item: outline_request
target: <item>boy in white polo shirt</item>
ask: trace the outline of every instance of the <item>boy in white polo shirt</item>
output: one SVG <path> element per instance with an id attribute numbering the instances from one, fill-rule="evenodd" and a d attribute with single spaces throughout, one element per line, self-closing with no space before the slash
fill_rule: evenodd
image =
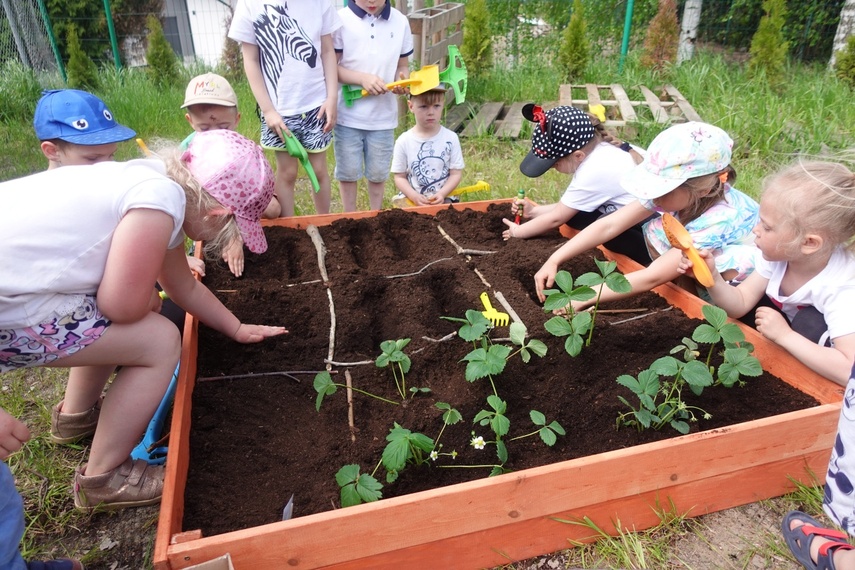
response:
<path id="1" fill-rule="evenodd" d="M 333 35 L 334 48 L 338 58 L 338 77 L 341 84 L 360 85 L 370 94 L 352 102 L 352 106 L 346 106 L 340 92 L 338 102 L 338 116 L 335 129 L 334 150 L 336 164 L 334 176 L 339 182 L 344 212 L 357 210 L 357 183 L 364 176 L 367 181 L 370 209 L 380 209 L 394 149 L 394 130 L 398 124 L 398 108 L 396 94 L 404 93 L 403 88 L 387 89 L 386 84 L 409 77 L 408 57 L 413 53 L 413 41 L 408 19 L 384 0 L 352 0 L 338 12 L 343 24 Z"/>

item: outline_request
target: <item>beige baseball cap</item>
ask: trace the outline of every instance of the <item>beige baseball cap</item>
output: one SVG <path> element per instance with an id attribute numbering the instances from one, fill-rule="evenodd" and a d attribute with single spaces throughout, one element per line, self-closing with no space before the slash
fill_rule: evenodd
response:
<path id="1" fill-rule="evenodd" d="M 184 103 L 181 108 L 185 108 L 191 105 L 198 104 L 208 104 L 237 107 L 237 97 L 233 89 L 227 80 L 222 76 L 212 73 L 207 73 L 202 75 L 195 77 L 190 81 L 186 89 Z"/>

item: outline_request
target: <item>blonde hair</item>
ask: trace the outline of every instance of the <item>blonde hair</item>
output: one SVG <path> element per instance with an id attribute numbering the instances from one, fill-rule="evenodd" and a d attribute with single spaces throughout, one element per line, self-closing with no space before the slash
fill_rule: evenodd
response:
<path id="1" fill-rule="evenodd" d="M 763 197 L 773 199 L 782 222 L 791 232 L 793 237 L 788 243 L 782 244 L 788 251 L 796 251 L 808 233 L 819 234 L 823 239 L 823 251 L 828 251 L 842 244 L 851 252 L 855 252 L 855 174 L 843 164 L 825 161 L 801 160 L 766 178 L 763 185 Z"/>
<path id="2" fill-rule="evenodd" d="M 614 134 L 607 130 L 597 115 L 588 112 L 587 114 L 595 130 L 593 138 L 586 146 L 590 145 L 595 146 L 601 142 L 605 142 L 629 152 L 636 164 L 640 164 L 644 159 L 638 152 L 631 148 L 625 149 L 626 142 L 614 136 Z"/>
<path id="3" fill-rule="evenodd" d="M 166 143 L 162 141 L 155 141 L 156 150 L 154 154 L 163 160 L 167 172 L 167 176 L 183 188 L 186 196 L 185 219 L 190 219 L 207 226 L 215 227 L 219 226 L 219 230 L 214 238 L 205 243 L 204 250 L 206 254 L 219 258 L 226 247 L 241 236 L 233 214 L 229 212 L 214 198 L 208 193 L 194 177 L 182 159 L 183 151 L 173 143 Z"/>
<path id="4" fill-rule="evenodd" d="M 717 172 L 688 179 L 677 188 L 687 188 L 689 202 L 687 206 L 678 212 L 678 217 L 683 224 L 687 224 L 698 217 L 714 205 L 723 199 L 727 189 L 736 179 L 737 175 L 735 169 L 729 165 Z"/>

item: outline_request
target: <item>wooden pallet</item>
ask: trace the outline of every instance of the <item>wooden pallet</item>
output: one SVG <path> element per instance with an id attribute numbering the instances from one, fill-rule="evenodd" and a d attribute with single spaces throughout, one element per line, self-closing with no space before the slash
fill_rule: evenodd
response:
<path id="1" fill-rule="evenodd" d="M 685 97 L 672 85 L 665 85 L 659 89 L 658 94 L 642 84 L 636 87 L 644 100 L 631 100 L 621 84 L 601 85 L 590 84 L 580 85 L 572 85 L 566 84 L 559 87 L 559 104 L 576 106 L 585 109 L 590 105 L 601 104 L 606 108 L 606 127 L 616 127 L 625 126 L 629 123 L 640 122 L 672 123 L 690 121 L 702 121 L 700 116 Z"/>
<path id="2" fill-rule="evenodd" d="M 642 99 L 636 100 L 631 99 L 621 84 L 601 85 L 590 84 L 580 85 L 565 84 L 559 87 L 559 102 L 542 102 L 544 110 L 559 105 L 570 105 L 587 110 L 590 105 L 600 104 L 605 107 L 606 117 L 605 126 L 609 128 L 624 127 L 630 123 L 647 122 L 664 124 L 688 121 L 703 121 L 685 97 L 672 85 L 666 85 L 660 88 L 658 94 L 642 84 L 636 88 Z M 508 103 L 490 102 L 477 104 L 469 102 L 448 108 L 444 124 L 462 137 L 480 136 L 488 133 L 501 138 L 519 139 L 525 121 L 520 113 L 525 102 Z"/>

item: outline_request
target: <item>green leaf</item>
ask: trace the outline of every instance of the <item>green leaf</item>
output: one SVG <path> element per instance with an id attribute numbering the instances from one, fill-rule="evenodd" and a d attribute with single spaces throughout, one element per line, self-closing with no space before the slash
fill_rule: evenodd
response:
<path id="1" fill-rule="evenodd" d="M 509 432 L 510 424 L 510 420 L 505 416 L 501 413 L 496 413 L 490 422 L 491 429 L 496 435 L 500 437 L 505 435 Z"/>
<path id="2" fill-rule="evenodd" d="M 404 338 L 403 339 L 399 339 L 395 342 L 396 350 L 401 351 L 411 342 L 411 338 Z"/>
<path id="3" fill-rule="evenodd" d="M 619 273 L 613 273 L 608 275 L 605 281 L 607 287 L 617 293 L 628 293 L 632 291 L 632 287 L 628 279 L 623 275 Z"/>
<path id="4" fill-rule="evenodd" d="M 531 420 L 534 424 L 538 426 L 542 426 L 546 425 L 546 418 L 544 414 L 539 411 L 535 410 L 530 410 L 530 416 Z"/>
<path id="5" fill-rule="evenodd" d="M 720 332 L 722 339 L 727 343 L 740 343 L 745 340 L 745 336 L 741 328 L 734 323 L 727 323 L 721 327 Z"/>
<path id="6" fill-rule="evenodd" d="M 705 323 L 703 323 L 695 329 L 692 335 L 693 340 L 700 343 L 710 344 L 714 344 L 718 343 L 721 337 L 717 329 L 710 325 Z"/>
<path id="7" fill-rule="evenodd" d="M 583 336 L 589 329 L 592 322 L 592 313 L 585 311 L 574 315 L 571 321 L 571 325 L 575 332 Z"/>
<path id="8" fill-rule="evenodd" d="M 649 369 L 662 376 L 676 376 L 680 369 L 680 361 L 670 356 L 664 356 L 666 357 L 661 357 L 652 363 Z"/>
<path id="9" fill-rule="evenodd" d="M 342 508 L 344 508 L 357 505 L 362 503 L 362 501 L 355 484 L 350 484 L 340 488 L 340 499 Z"/>
<path id="10" fill-rule="evenodd" d="M 366 503 L 376 501 L 383 497 L 380 491 L 383 487 L 382 484 L 369 474 L 361 474 L 355 486 L 359 497 Z"/>
<path id="11" fill-rule="evenodd" d="M 702 308 L 702 312 L 705 318 L 711 325 L 717 329 L 721 329 L 723 325 L 727 322 L 727 314 L 725 310 L 713 305 L 704 305 Z"/>
<path id="12" fill-rule="evenodd" d="M 498 413 L 505 413 L 507 408 L 507 404 L 500 398 L 494 394 L 490 394 L 492 395 L 488 395 L 487 400 L 488 404 Z"/>
<path id="13" fill-rule="evenodd" d="M 579 276 L 576 280 L 576 284 L 577 288 L 581 286 L 588 287 L 592 288 L 601 285 L 604 281 L 602 276 L 596 273 L 589 272 Z"/>
<path id="14" fill-rule="evenodd" d="M 467 364 L 465 371 L 465 379 L 470 382 L 486 377 L 490 375 L 490 369 L 488 365 L 485 361 L 472 361 Z"/>
<path id="15" fill-rule="evenodd" d="M 670 423 L 671 426 L 680 433 L 684 435 L 689 433 L 690 429 L 689 424 L 684 421 L 676 420 L 672 420 Z"/>
<path id="16" fill-rule="evenodd" d="M 316 410 L 319 411 L 325 396 L 334 394 L 337 390 L 337 386 L 333 382 L 330 374 L 326 371 L 319 373 L 315 376 L 313 384 L 314 388 L 318 393 L 316 400 Z"/>
<path id="17" fill-rule="evenodd" d="M 583 338 L 577 334 L 571 334 L 565 341 L 565 349 L 567 353 L 574 357 L 580 355 L 584 342 Z"/>
<path id="18" fill-rule="evenodd" d="M 401 470 L 405 467 L 407 459 L 409 459 L 411 451 L 408 442 L 406 438 L 402 438 L 392 440 L 387 444 L 382 453 L 382 462 L 385 468 L 390 471 L 397 471 Z"/>
<path id="19" fill-rule="evenodd" d="M 616 271 L 617 266 L 617 262 L 612 260 L 600 260 L 594 257 L 594 261 L 601 275 L 605 276 L 609 275 Z"/>
<path id="20" fill-rule="evenodd" d="M 697 360 L 686 363 L 681 372 L 683 379 L 692 387 L 704 387 L 711 386 L 713 382 L 713 378 L 707 365 L 700 361 Z M 699 392 L 694 393 L 699 394 Z"/>
<path id="21" fill-rule="evenodd" d="M 547 352 L 548 348 L 546 344 L 539 340 L 533 338 L 526 347 L 539 357 L 543 357 Z"/>
<path id="22" fill-rule="evenodd" d="M 540 428 L 539 433 L 540 437 L 545 444 L 550 447 L 554 445 L 557 440 L 557 436 L 551 430 L 545 427 L 541 429 Z"/>
<path id="23" fill-rule="evenodd" d="M 386 353 L 383 353 L 377 357 L 375 363 L 377 367 L 384 367 L 388 366 L 391 361 L 390 359 L 390 355 Z"/>
<path id="24" fill-rule="evenodd" d="M 569 293 L 573 288 L 573 279 L 571 274 L 567 271 L 561 270 L 556 273 L 555 280 L 555 285 L 559 287 L 564 293 Z"/>
<path id="25" fill-rule="evenodd" d="M 390 354 L 395 351 L 397 345 L 396 341 L 392 340 L 387 340 L 381 342 L 380 346 L 381 350 L 384 354 Z"/>
<path id="26" fill-rule="evenodd" d="M 405 354 L 401 353 L 401 357 L 398 360 L 402 370 L 404 373 L 408 373 L 410 369 L 411 365 L 411 359 Z"/>
<path id="27" fill-rule="evenodd" d="M 508 459 L 508 455 L 507 448 L 505 444 L 502 440 L 496 440 L 497 452 L 497 456 L 499 460 L 502 464 L 506 463 Z"/>
<path id="28" fill-rule="evenodd" d="M 544 311 L 547 312 L 563 309 L 569 305 L 572 297 L 568 294 L 556 292 L 547 296 L 544 305 Z"/>
<path id="29" fill-rule="evenodd" d="M 556 421 L 554 421 L 550 423 L 548 427 L 553 431 L 560 435 L 566 435 L 566 433 L 563 427 Z"/>
<path id="30" fill-rule="evenodd" d="M 360 467 L 358 464 L 350 464 L 342 467 L 339 470 L 335 475 L 336 482 L 341 488 L 350 483 L 355 483 L 359 475 Z"/>
<path id="31" fill-rule="evenodd" d="M 487 354 L 487 350 L 483 348 L 476 348 L 463 357 L 462 361 L 477 362 L 485 362 Z"/>
<path id="32" fill-rule="evenodd" d="M 526 328 L 524 324 L 520 322 L 515 321 L 510 324 L 509 331 L 509 335 L 512 342 L 516 345 L 520 346 L 524 346 L 526 333 L 527 332 Z"/>
<path id="33" fill-rule="evenodd" d="M 547 321 L 544 325 L 547 331 L 555 336 L 560 337 L 569 335 L 573 333 L 573 328 L 567 320 L 559 316 L 554 316 Z"/>
<path id="34" fill-rule="evenodd" d="M 463 420 L 462 416 L 458 410 L 452 408 L 445 412 L 442 417 L 443 421 L 446 425 L 453 425 Z"/>
<path id="35" fill-rule="evenodd" d="M 527 364 L 531 359 L 531 355 L 529 351 L 529 350 L 524 347 L 522 347 L 519 352 L 521 358 L 523 362 Z"/>

